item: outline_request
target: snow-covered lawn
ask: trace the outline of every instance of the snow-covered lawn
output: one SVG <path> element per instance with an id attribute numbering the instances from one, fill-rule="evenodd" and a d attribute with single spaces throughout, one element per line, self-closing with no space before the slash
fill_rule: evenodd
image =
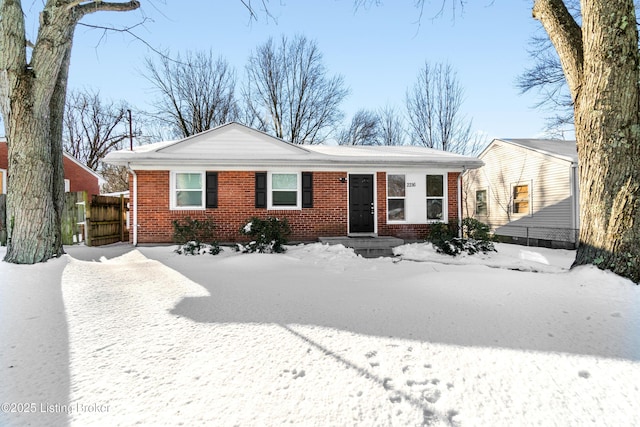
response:
<path id="1" fill-rule="evenodd" d="M 344 247 L 316 245 L 290 247 L 284 255 L 244 255 L 227 251 L 218 256 L 187 256 L 174 254 L 171 247 L 143 247 L 130 251 L 124 244 L 105 248 L 67 248 L 71 256 L 36 266 L 17 266 L 0 263 L 0 373 L 0 402 L 6 402 L 0 415 L 1 426 L 229 425 L 386 426 L 636 425 L 640 419 L 640 286 L 589 266 L 568 271 L 574 252 L 499 244 L 497 253 L 453 258 L 436 254 L 427 244 L 413 244 L 398 248 L 399 259 L 363 259 Z"/>

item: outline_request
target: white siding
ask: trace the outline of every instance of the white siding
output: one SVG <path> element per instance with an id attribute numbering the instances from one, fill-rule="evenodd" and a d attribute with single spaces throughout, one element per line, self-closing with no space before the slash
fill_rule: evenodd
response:
<path id="1" fill-rule="evenodd" d="M 243 127 L 234 127 L 228 126 L 210 130 L 186 139 L 180 143 L 158 150 L 164 153 L 174 153 L 183 156 L 191 156 L 214 159 L 249 158 L 263 158 L 268 159 L 308 157 L 309 153 L 303 148 L 289 144 L 259 132 Z"/>
<path id="2" fill-rule="evenodd" d="M 499 233 L 506 235 L 526 235 L 529 226 L 529 237 L 552 240 L 565 240 L 562 236 L 571 232 L 559 232 L 555 235 L 554 229 L 575 229 L 573 221 L 573 204 L 571 182 L 571 162 L 559 159 L 501 141 L 496 139 L 492 144 L 480 157 L 486 164 L 479 169 L 469 171 L 465 174 L 463 186 L 466 200 L 464 213 L 490 225 L 494 230 L 507 224 Z M 514 184 L 528 184 L 530 195 L 530 214 L 513 214 L 511 205 L 512 189 Z M 488 216 L 477 216 L 475 212 L 475 198 L 476 190 L 487 189 Z"/>

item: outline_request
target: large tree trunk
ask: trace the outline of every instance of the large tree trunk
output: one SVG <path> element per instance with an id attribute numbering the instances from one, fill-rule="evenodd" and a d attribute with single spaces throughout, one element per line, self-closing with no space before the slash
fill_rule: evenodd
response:
<path id="1" fill-rule="evenodd" d="M 125 11 L 136 9 L 140 5 L 137 0 L 124 3 L 48 0 L 40 16 L 40 25 L 30 61 L 27 62 L 24 17 L 19 0 L 0 0 L 0 108 L 3 114 L 8 142 L 9 167 L 7 205 L 8 246 L 5 261 L 30 264 L 45 261 L 62 253 L 61 224 L 61 214 L 64 202 L 64 183 L 62 137 L 62 122 L 72 42 L 76 24 L 84 15 L 102 10 Z"/>
<path id="2" fill-rule="evenodd" d="M 561 0 L 536 0 L 533 15 L 542 22 L 558 52 L 573 97 L 580 172 L 580 243 L 574 265 L 595 264 L 601 268 L 611 270 L 636 282 L 640 282 L 640 152 L 639 53 L 634 0 L 581 0 L 582 28 L 570 17 Z"/>

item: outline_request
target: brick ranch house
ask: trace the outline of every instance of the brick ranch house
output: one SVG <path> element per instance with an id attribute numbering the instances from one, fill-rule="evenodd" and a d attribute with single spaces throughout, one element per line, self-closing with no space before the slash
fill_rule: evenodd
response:
<path id="1" fill-rule="evenodd" d="M 430 222 L 456 222 L 460 216 L 460 176 L 463 171 L 480 167 L 483 163 L 479 159 L 426 148 L 412 147 L 389 147 L 294 145 L 238 123 L 232 122 L 178 141 L 167 141 L 110 153 L 105 159 L 107 163 L 128 167 L 130 171 L 130 195 L 133 230 L 130 234 L 131 243 L 167 243 L 172 241 L 173 229 L 172 221 L 189 217 L 193 219 L 211 219 L 217 226 L 217 239 L 222 242 L 242 241 L 239 228 L 251 217 L 286 217 L 292 229 L 291 241 L 314 241 L 320 237 L 351 236 L 394 236 L 410 240 L 425 238 Z"/>
<path id="2" fill-rule="evenodd" d="M 81 163 L 68 153 L 64 153 L 63 161 L 65 182 L 65 192 L 73 192 L 86 191 L 89 197 L 100 194 L 100 186 L 103 178 L 91 169 Z M 0 136 L 0 194 L 6 194 L 7 190 L 8 168 L 8 147 L 6 139 Z"/>

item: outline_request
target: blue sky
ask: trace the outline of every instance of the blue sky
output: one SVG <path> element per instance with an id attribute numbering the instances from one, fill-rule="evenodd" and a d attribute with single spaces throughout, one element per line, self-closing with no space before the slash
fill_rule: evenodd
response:
<path id="1" fill-rule="evenodd" d="M 240 79 L 244 77 L 244 67 L 252 50 L 272 36 L 301 34 L 316 40 L 330 74 L 341 74 L 351 93 L 343 105 L 346 114 L 345 122 L 360 108 L 376 109 L 387 104 L 403 109 L 406 90 L 413 85 L 424 62 L 449 62 L 457 72 L 466 97 L 463 108 L 466 115 L 473 119 L 473 129 L 487 133 L 488 138 L 501 137 L 521 138 L 542 136 L 546 113 L 533 109 L 536 99 L 535 94 L 519 95 L 514 83 L 517 77 L 530 63 L 527 50 L 530 37 L 539 30 L 539 25 L 531 16 L 531 1 L 521 0 L 473 0 L 454 18 L 448 9 L 441 18 L 431 19 L 437 9 L 427 6 L 421 20 L 412 0 L 388 0 L 381 5 L 354 10 L 354 0 L 271 0 L 269 6 L 276 22 L 259 13 L 258 21 L 251 22 L 247 11 L 239 0 L 222 0 L 156 1 L 143 0 L 141 10 L 127 13 L 103 13 L 91 15 L 82 22 L 119 26 L 135 24 L 144 16 L 150 20 L 134 31 L 152 46 L 175 53 L 186 50 L 209 50 L 223 56 L 235 67 Z M 87 87 L 99 90 L 103 96 L 115 100 L 124 99 L 139 108 L 148 108 L 153 99 L 149 83 L 141 75 L 144 57 L 154 54 L 147 46 L 127 35 L 111 33 L 102 38 L 101 32 L 78 26 L 73 47 L 69 88 Z M 39 2 L 25 3 L 25 9 L 41 7 Z"/>

